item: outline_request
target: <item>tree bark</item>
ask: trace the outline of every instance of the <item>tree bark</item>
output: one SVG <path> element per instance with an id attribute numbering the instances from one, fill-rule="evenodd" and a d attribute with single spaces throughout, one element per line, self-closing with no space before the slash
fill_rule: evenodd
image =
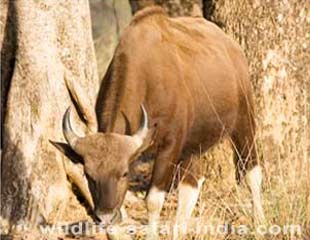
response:
<path id="1" fill-rule="evenodd" d="M 156 0 L 156 2 L 164 7 L 169 14 L 169 15 L 173 17 L 182 16 L 192 16 L 196 17 L 198 16 L 202 16 L 202 0 Z"/>
<path id="2" fill-rule="evenodd" d="M 60 152 L 49 143 L 49 139 L 56 140 L 63 140 L 62 131 L 62 117 L 66 109 L 72 102 L 67 88 L 73 88 L 77 85 L 85 92 L 84 96 L 77 94 L 88 105 L 93 109 L 99 81 L 91 33 L 90 12 L 87 0 L 71 1 L 64 0 L 52 1 L 38 0 L 14 1 L 6 0 L 1 3 L 1 23 L 4 27 L 1 31 L 1 56 L 2 64 L 1 68 L 2 78 L 2 112 L 5 108 L 3 131 L 3 146 L 1 168 L 1 207 L 2 219 L 14 225 L 22 221 L 32 221 L 35 225 L 43 221 L 51 223 L 62 220 L 78 220 L 86 217 L 86 212 L 78 203 L 74 197 L 68 183 L 66 175 L 66 168 L 70 165 Z M 86 130 L 79 126 L 79 131 Z M 90 127 L 93 131 L 96 127 Z"/>
<path id="3" fill-rule="evenodd" d="M 310 72 L 310 56 L 306 53 L 309 48 L 310 37 L 306 34 L 310 29 L 310 12 L 304 9 L 310 9 L 310 2 L 306 0 L 276 1 L 251 1 L 241 0 L 237 2 L 230 0 L 226 1 L 222 0 L 216 1 L 205 0 L 205 16 L 215 22 L 237 41 L 244 50 L 249 62 L 251 78 L 254 90 L 256 105 L 256 113 L 258 129 L 259 149 L 262 155 L 266 157 L 266 166 L 279 160 L 279 156 L 294 159 L 306 159 L 305 153 L 310 153 L 309 131 L 310 127 L 310 108 L 304 106 L 309 106 L 310 98 L 309 90 L 310 86 L 309 76 Z"/>
<path id="4" fill-rule="evenodd" d="M 202 8 L 203 7 L 202 0 L 149 0 L 130 0 L 133 11 L 134 12 L 135 12 L 149 6 L 155 5 L 159 5 L 163 7 L 167 12 L 170 16 L 174 17 L 181 16 L 201 16 L 203 15 Z"/>
<path id="5" fill-rule="evenodd" d="M 130 5 L 128 0 L 90 0 L 91 15 L 92 23 L 92 30 L 97 60 L 99 79 L 101 81 L 112 58 L 116 47 L 120 38 L 122 31 L 129 23 L 132 15 Z"/>

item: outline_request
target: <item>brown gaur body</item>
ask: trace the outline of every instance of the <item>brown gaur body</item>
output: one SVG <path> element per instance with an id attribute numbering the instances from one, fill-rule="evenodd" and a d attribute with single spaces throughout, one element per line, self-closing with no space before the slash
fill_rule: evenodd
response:
<path id="1" fill-rule="evenodd" d="M 182 181 L 195 188 L 202 174 L 198 159 L 200 155 L 216 144 L 221 138 L 227 136 L 231 138 L 235 153 L 236 176 L 238 181 L 246 172 L 257 166 L 256 153 L 254 142 L 255 129 L 252 93 L 247 62 L 240 47 L 220 29 L 214 24 L 202 18 L 181 17 L 177 18 L 169 18 L 160 7 L 154 7 L 143 10 L 136 15 L 123 33 L 113 58 L 101 85 L 96 105 L 96 112 L 98 124 L 98 133 L 74 141 L 66 138 L 73 149 L 84 158 L 85 170 L 98 215 L 113 211 L 108 218 L 115 215 L 114 210 L 120 208 L 127 190 L 127 173 L 131 162 L 148 147 L 143 134 L 144 145 L 135 145 L 133 139 L 123 134 L 130 132 L 128 124 L 132 132 L 136 132 L 139 127 L 141 119 L 141 105 L 145 106 L 148 129 L 155 129 L 156 134 L 151 134 L 148 130 L 148 137 L 152 136 L 153 145 L 152 150 L 156 153 L 151 185 L 157 191 L 168 191 L 177 166 L 181 166 L 183 174 Z M 160 207 L 150 199 L 148 206 L 150 213 Z M 63 131 L 66 137 L 67 126 Z"/>

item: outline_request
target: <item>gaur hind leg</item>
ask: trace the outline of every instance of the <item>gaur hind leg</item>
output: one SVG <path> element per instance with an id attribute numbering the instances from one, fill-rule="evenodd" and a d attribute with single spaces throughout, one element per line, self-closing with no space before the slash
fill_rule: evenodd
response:
<path id="1" fill-rule="evenodd" d="M 236 169 L 236 179 L 238 184 L 245 178 L 246 183 L 251 191 L 253 204 L 253 214 L 254 222 L 258 224 L 265 223 L 265 218 L 263 209 L 262 204 L 261 189 L 262 179 L 262 170 L 258 163 L 254 135 L 255 137 L 255 129 L 254 120 L 251 114 L 244 114 L 239 120 L 236 125 L 236 128 L 232 134 L 233 145 L 235 153 L 234 157 L 234 161 Z"/>
<path id="2" fill-rule="evenodd" d="M 181 164 L 181 179 L 178 185 L 178 203 L 175 223 L 173 229 L 173 239 L 180 239 L 186 232 L 188 227 L 193 227 L 190 221 L 191 216 L 197 202 L 202 185 L 205 179 L 201 173 L 199 166 L 199 159 L 189 158 Z"/>

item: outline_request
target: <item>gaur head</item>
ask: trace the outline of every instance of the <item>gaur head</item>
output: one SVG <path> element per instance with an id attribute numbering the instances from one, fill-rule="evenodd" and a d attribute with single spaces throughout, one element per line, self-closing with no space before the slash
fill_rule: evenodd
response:
<path id="1" fill-rule="evenodd" d="M 88 181 L 88 185 L 94 204 L 94 212 L 99 219 L 106 224 L 112 224 L 120 220 L 120 208 L 123 202 L 128 186 L 128 173 L 130 164 L 141 152 L 145 147 L 144 142 L 148 134 L 148 119 L 147 114 L 143 106 L 141 106 L 143 115 L 140 127 L 136 133 L 131 136 L 114 133 L 96 133 L 83 137 L 79 137 L 73 130 L 70 120 L 70 108 L 68 108 L 63 118 L 63 133 L 66 140 L 71 149 L 80 156 L 81 163 L 84 165 L 84 172 Z"/>

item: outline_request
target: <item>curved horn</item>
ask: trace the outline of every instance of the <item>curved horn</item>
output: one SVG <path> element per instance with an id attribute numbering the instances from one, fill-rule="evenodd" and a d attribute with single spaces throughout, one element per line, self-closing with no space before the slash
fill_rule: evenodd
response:
<path id="1" fill-rule="evenodd" d="M 63 134 L 67 142 L 73 150 L 75 147 L 75 145 L 77 141 L 80 137 L 73 131 L 70 120 L 70 112 L 71 108 L 69 107 L 68 107 L 64 115 L 63 120 Z"/>
<path id="2" fill-rule="evenodd" d="M 137 132 L 133 137 L 134 137 L 136 141 L 139 146 L 140 147 L 143 143 L 143 142 L 146 137 L 148 133 L 148 118 L 147 113 L 143 105 L 143 104 L 140 105 L 142 112 L 142 119 L 140 127 Z"/>

